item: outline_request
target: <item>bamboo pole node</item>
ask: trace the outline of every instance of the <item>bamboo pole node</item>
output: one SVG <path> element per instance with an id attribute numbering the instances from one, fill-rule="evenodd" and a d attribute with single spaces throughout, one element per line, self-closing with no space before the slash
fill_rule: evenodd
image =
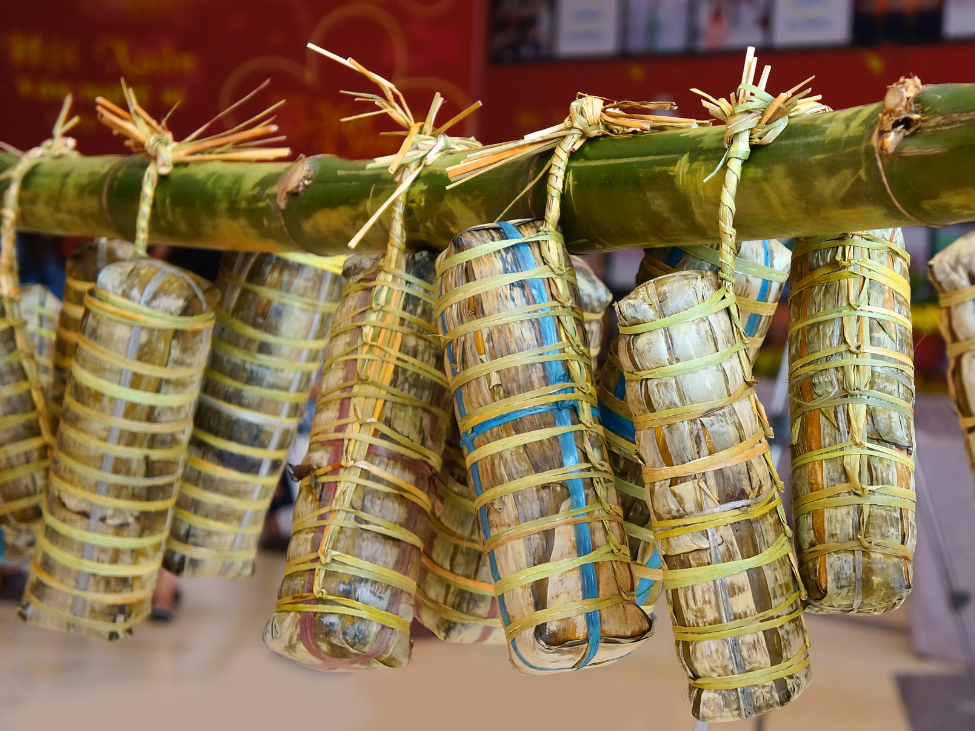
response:
<path id="1" fill-rule="evenodd" d="M 881 180 L 887 193 L 897 209 L 909 219 L 922 226 L 937 228 L 942 225 L 927 222 L 908 212 L 895 195 L 890 186 L 883 164 L 883 157 L 894 152 L 905 137 L 911 134 L 920 126 L 921 117 L 914 100 L 925 87 L 916 76 L 904 77 L 889 87 L 883 101 L 884 107 L 878 119 L 876 132 L 873 138 L 874 154 Z"/>
<path id="2" fill-rule="evenodd" d="M 280 101 L 248 120 L 226 131 L 205 137 L 199 137 L 211 124 L 251 98 L 268 85 L 267 81 L 181 141 L 176 141 L 167 124 L 168 119 L 175 107 L 158 123 L 139 104 L 134 90 L 122 79 L 121 83 L 124 96 L 129 108 L 127 112 L 103 97 L 96 97 L 96 109 L 99 120 L 117 134 L 126 138 L 125 144 L 135 152 L 144 154 L 151 159 L 143 178 L 139 207 L 137 215 L 134 256 L 146 256 L 149 234 L 149 221 L 155 192 L 160 175 L 168 175 L 176 164 L 203 161 L 268 161 L 289 156 L 291 152 L 287 147 L 266 148 L 259 145 L 284 140 L 283 136 L 271 137 L 278 130 L 271 113 L 285 103 Z"/>

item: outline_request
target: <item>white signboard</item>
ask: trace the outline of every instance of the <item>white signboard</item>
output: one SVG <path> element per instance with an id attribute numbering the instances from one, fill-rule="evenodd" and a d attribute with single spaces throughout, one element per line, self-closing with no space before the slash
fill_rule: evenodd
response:
<path id="1" fill-rule="evenodd" d="M 692 0 L 627 0 L 626 35 L 627 51 L 631 53 L 677 53 L 689 50 L 689 34 Z"/>
<path id="2" fill-rule="evenodd" d="M 779 47 L 816 46 L 849 44 L 852 39 L 853 0 L 775 0 L 772 22 L 772 45 Z"/>
<path id="3" fill-rule="evenodd" d="M 556 0 L 556 18 L 555 55 L 559 57 L 584 57 L 616 55 L 621 50 L 622 0 Z"/>
<path id="4" fill-rule="evenodd" d="M 975 0 L 944 0 L 943 13 L 943 33 L 946 38 L 961 38 L 975 36 Z"/>

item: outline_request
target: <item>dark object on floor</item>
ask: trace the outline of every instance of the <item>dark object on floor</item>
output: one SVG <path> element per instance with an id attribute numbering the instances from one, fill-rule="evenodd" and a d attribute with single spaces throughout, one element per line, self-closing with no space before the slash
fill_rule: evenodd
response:
<path id="1" fill-rule="evenodd" d="M 898 675 L 897 681 L 901 696 L 910 721 L 912 731 L 969 731 L 975 727 L 975 684 L 969 675 L 924 675 Z"/>
<path id="2" fill-rule="evenodd" d="M 0 601 L 4 601 L 19 602 L 23 596 L 27 577 L 28 569 L 25 567 L 6 573 L 0 574 Z"/>
<path id="3" fill-rule="evenodd" d="M 171 604 L 167 606 L 157 605 L 153 604 L 149 617 L 151 621 L 162 623 L 167 623 L 172 621 L 175 617 L 176 611 L 180 605 L 182 600 L 182 594 L 178 589 L 174 594 L 173 599 Z"/>

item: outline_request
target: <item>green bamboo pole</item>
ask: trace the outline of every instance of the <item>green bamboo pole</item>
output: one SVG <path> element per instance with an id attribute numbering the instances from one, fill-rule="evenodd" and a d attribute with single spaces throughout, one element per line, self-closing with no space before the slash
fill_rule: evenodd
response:
<path id="1" fill-rule="evenodd" d="M 740 239 L 822 235 L 836 232 L 918 224 L 947 225 L 975 219 L 975 83 L 928 86 L 916 99 L 921 124 L 890 153 L 875 154 L 873 139 L 883 103 L 794 119 L 774 145 L 755 151 L 743 172 L 737 199 L 736 225 Z M 268 250 L 291 247 L 326 255 L 345 253 L 348 240 L 395 188 L 388 171 L 366 168 L 366 163 L 319 155 L 305 161 L 307 186 L 278 208 L 279 183 L 301 178 L 288 163 L 201 163 L 179 167 L 158 185 L 152 216 L 152 242 L 196 247 Z M 569 249 L 575 253 L 624 248 L 711 244 L 717 239 L 716 223 L 722 175 L 703 183 L 724 154 L 721 127 L 656 133 L 622 139 L 594 139 L 573 155 L 568 165 L 561 221 Z M 42 161 L 26 175 L 20 195 L 20 229 L 55 234 L 133 238 L 145 159 L 108 156 Z M 409 191 L 406 222 L 409 245 L 442 249 L 456 232 L 496 218 L 536 175 L 542 162 L 535 158 L 514 161 L 448 191 L 446 169 L 463 158 L 452 154 L 429 166 Z M 505 216 L 542 216 L 545 203 L 545 176 Z M 360 244 L 361 251 L 382 251 L 387 238 L 388 215 Z M 0 154 L 0 173 L 14 163 L 13 156 Z"/>

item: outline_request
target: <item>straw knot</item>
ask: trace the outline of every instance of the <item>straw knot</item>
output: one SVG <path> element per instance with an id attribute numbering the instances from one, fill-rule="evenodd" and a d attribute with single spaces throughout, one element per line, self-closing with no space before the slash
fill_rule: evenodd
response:
<path id="1" fill-rule="evenodd" d="M 602 122 L 602 111 L 604 103 L 604 99 L 593 96 L 581 96 L 570 104 L 570 112 L 565 121 L 566 127 L 577 130 L 588 138 L 599 136 L 607 131 Z"/>
<path id="2" fill-rule="evenodd" d="M 251 119 L 225 132 L 202 138 L 200 136 L 211 124 L 251 97 L 266 86 L 266 82 L 183 140 L 177 142 L 167 126 L 168 114 L 158 123 L 138 103 L 135 92 L 122 80 L 122 91 L 128 106 L 128 112 L 101 96 L 96 99 L 98 119 L 116 133 L 126 138 L 126 145 L 135 152 L 142 152 L 151 159 L 144 175 L 137 217 L 134 254 L 144 256 L 148 250 L 149 220 L 159 175 L 168 175 L 177 163 L 185 163 L 198 160 L 249 161 L 273 160 L 290 154 L 289 148 L 268 148 L 259 146 L 284 137 L 268 137 L 277 131 L 270 113 L 284 102 L 279 102 Z"/>
<path id="3" fill-rule="evenodd" d="M 173 135 L 167 131 L 160 133 L 153 133 L 148 136 L 144 143 L 144 148 L 147 155 L 155 162 L 158 173 L 162 175 L 168 174 L 173 169 L 173 150 L 174 142 Z"/>

